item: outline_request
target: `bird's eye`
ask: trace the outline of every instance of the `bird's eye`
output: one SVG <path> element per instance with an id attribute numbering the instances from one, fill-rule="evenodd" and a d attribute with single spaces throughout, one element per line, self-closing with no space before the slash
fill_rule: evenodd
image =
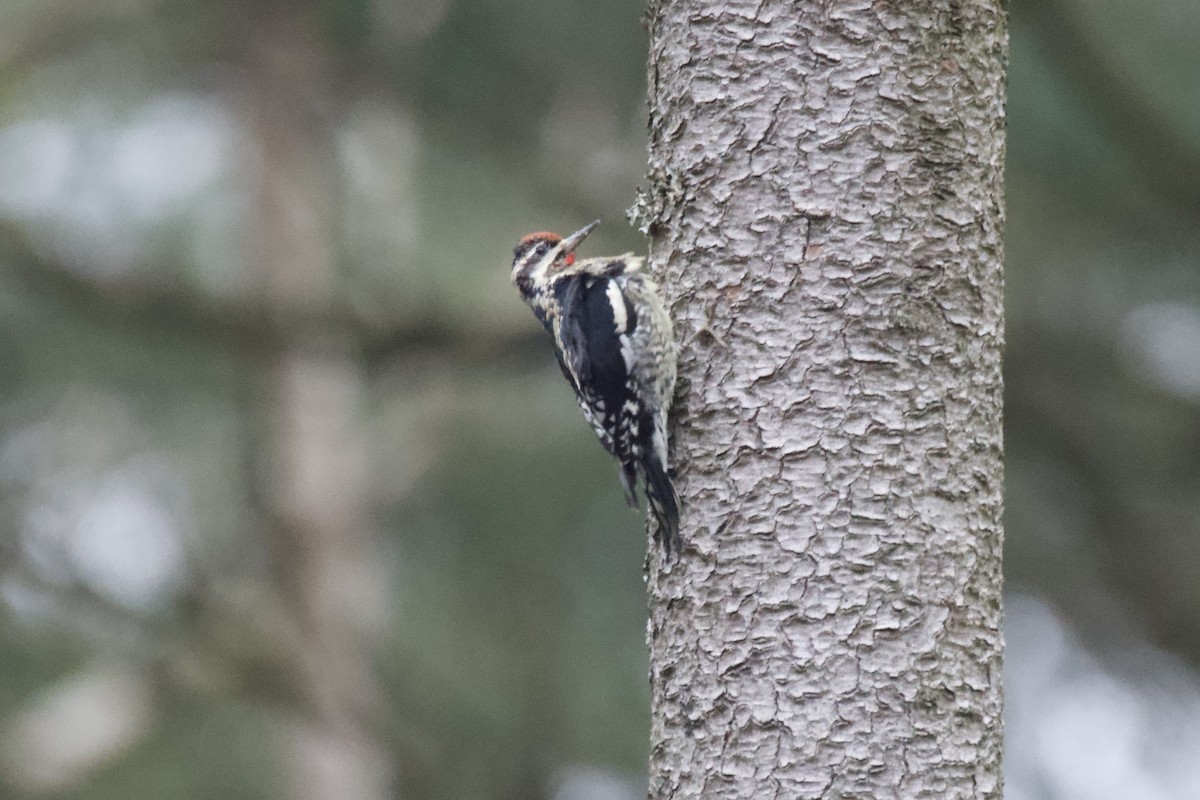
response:
<path id="1" fill-rule="evenodd" d="M 541 257 L 545 255 L 548 249 L 548 245 L 543 242 L 537 246 L 535 251 L 538 257 Z"/>

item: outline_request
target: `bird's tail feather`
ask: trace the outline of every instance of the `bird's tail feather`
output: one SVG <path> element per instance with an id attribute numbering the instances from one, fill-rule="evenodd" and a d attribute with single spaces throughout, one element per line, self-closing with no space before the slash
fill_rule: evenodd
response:
<path id="1" fill-rule="evenodd" d="M 652 512 L 657 522 L 654 538 L 664 549 L 667 556 L 680 552 L 682 542 L 678 532 L 680 499 L 662 461 L 654 454 L 649 454 L 642 463 L 646 495 Z"/>
<path id="2" fill-rule="evenodd" d="M 627 502 L 630 507 L 634 508 L 638 508 L 638 501 L 635 492 L 637 481 L 637 472 L 634 462 L 629 461 L 621 464 L 619 478 Z"/>

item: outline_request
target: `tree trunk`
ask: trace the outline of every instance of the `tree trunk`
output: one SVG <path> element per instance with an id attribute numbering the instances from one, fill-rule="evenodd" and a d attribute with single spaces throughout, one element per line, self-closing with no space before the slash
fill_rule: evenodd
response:
<path id="1" fill-rule="evenodd" d="M 1005 15 L 1000 0 L 931 0 L 919 3 L 795 0 L 663 1 L 650 7 L 650 187 L 639 212 L 652 238 L 650 264 L 668 293 L 682 350 L 674 442 L 688 548 L 677 563 L 654 566 L 651 578 L 652 798 L 997 798 L 1001 797 L 1001 380 Z"/>
<path id="2" fill-rule="evenodd" d="M 336 331 L 295 321 L 332 318 L 338 280 L 328 204 L 331 181 L 321 166 L 331 163 L 331 66 L 303 5 L 272 1 L 257 5 L 247 32 L 248 118 L 256 147 L 254 261 L 269 314 L 282 334 L 278 358 L 262 375 L 267 415 L 260 458 L 266 478 L 261 488 L 264 510 L 273 523 L 276 588 L 292 618 L 289 674 L 298 677 L 297 704 L 284 735 L 284 792 L 296 800 L 380 800 L 393 797 L 394 768 L 379 735 L 381 692 L 372 670 L 369 645 L 384 590 L 378 553 L 367 531 L 363 501 L 363 452 L 358 426 L 363 378 L 350 346 Z"/>

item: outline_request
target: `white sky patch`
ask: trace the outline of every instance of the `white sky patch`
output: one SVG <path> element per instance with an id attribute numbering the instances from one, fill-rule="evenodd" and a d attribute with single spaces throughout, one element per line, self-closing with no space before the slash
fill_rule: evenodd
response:
<path id="1" fill-rule="evenodd" d="M 153 721 L 153 700 L 147 681 L 136 670 L 122 665 L 93 663 L 80 672 L 53 685 L 27 701 L 0 726 L 0 762 L 9 780 L 25 792 L 53 792 L 68 789 L 86 777 L 87 773 L 127 751 L 147 733 Z"/>
<path id="2" fill-rule="evenodd" d="M 25 512 L 21 533 L 26 557 L 44 580 L 61 585 L 78 580 L 117 603 L 131 608 L 148 609 L 167 603 L 186 577 L 186 553 L 179 524 L 167 501 L 154 485 L 162 478 L 147 473 L 136 463 L 100 476 L 61 474 L 44 478 Z"/>
<path id="3" fill-rule="evenodd" d="M 1195 676 L 1167 654 L 1146 647 L 1137 651 L 1138 675 L 1117 675 L 1090 653 L 1052 608 L 1034 596 L 1012 595 L 1006 598 L 1005 713 L 1005 775 L 1007 800 L 1196 800 L 1200 791 L 1200 687 Z"/>
<path id="4" fill-rule="evenodd" d="M 80 391 L 62 398 L 41 421 L 8 432 L 0 441 L 0 489 L 21 506 L 19 537 L 24 568 L 36 582 L 58 587 L 80 582 L 119 605 L 147 611 L 169 603 L 187 578 L 188 564 L 187 542 L 191 535 L 190 491 L 187 475 L 169 453 L 146 447 L 147 433 L 128 415 L 125 405 L 101 393 Z"/>
<path id="5" fill-rule="evenodd" d="M 0 129 L 0 210 L 7 214 L 18 216 L 33 216 L 49 213 L 59 204 L 67 189 L 77 150 L 78 143 L 71 126 L 63 122 L 43 119 L 19 122 Z"/>
<path id="6" fill-rule="evenodd" d="M 552 800 L 639 800 L 645 796 L 645 779 L 638 776 L 627 774 L 607 767 L 579 764 L 574 764 L 561 768 L 550 780 Z"/>
<path id="7" fill-rule="evenodd" d="M 160 226 L 182 216 L 197 216 L 207 199 L 218 198 L 235 188 L 234 171 L 240 130 L 231 111 L 223 103 L 197 94 L 169 93 L 153 96 L 135 108 L 117 113 L 82 101 L 55 117 L 43 116 L 0 128 L 0 212 L 25 221 L 49 223 L 50 245 L 61 249 L 73 266 L 102 274 L 117 274 L 140 267 L 151 255 Z"/>
<path id="8" fill-rule="evenodd" d="M 1162 302 L 1141 306 L 1127 315 L 1121 330 L 1122 351 L 1130 371 L 1173 393 L 1189 399 L 1200 400 L 1200 306 L 1173 302 Z"/>
<path id="9" fill-rule="evenodd" d="M 231 157 L 233 123 L 221 107 L 196 97 L 180 94 L 169 94 L 152 99 L 141 108 L 128 123 L 115 131 L 109 157 L 109 179 L 124 201 L 129 212 L 142 220 L 154 220 L 176 212 L 196 195 L 216 182 Z"/>
<path id="10" fill-rule="evenodd" d="M 158 220 L 179 212 L 200 193 L 212 187 L 231 165 L 237 131 L 231 115 L 221 104 L 191 95 L 174 93 L 153 97 L 128 116 L 116 118 L 83 110 L 72 116 L 26 120 L 0 129 L 0 209 L 23 216 L 54 216 L 85 223 L 126 218 L 144 222 Z"/>
<path id="11" fill-rule="evenodd" d="M 158 605 L 167 600 L 185 577 L 185 555 L 173 515 L 162 500 L 154 496 L 148 488 L 135 482 L 118 480 L 105 485 L 93 495 L 71 532 L 68 541 L 69 555 L 78 575 L 97 590 L 126 606 L 145 608 Z"/>

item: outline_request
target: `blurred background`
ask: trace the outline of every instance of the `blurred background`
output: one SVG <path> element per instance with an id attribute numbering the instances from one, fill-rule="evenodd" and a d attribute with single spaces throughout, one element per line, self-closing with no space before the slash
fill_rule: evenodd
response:
<path id="1" fill-rule="evenodd" d="M 606 220 L 588 244 L 593 253 L 644 247 L 623 218 L 645 170 L 642 2 L 383 0 L 259 2 L 7 0 L 0 50 L 0 798 L 535 798 L 609 800 L 644 797 L 648 731 L 642 517 L 625 509 L 612 465 L 582 421 L 536 324 L 507 282 L 511 248 L 521 233 Z M 1007 409 L 1007 779 L 1009 800 L 1200 798 L 1200 49 L 1200 6 L 1192 0 L 1012 0 L 1010 89 Z"/>

